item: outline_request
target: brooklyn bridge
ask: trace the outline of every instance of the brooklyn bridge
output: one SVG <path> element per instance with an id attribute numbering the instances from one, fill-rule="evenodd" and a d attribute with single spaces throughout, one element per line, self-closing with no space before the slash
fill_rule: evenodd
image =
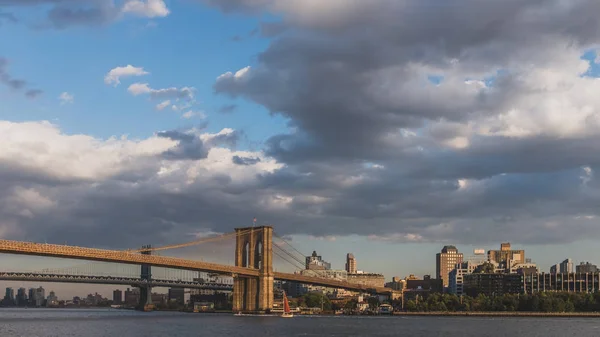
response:
<path id="1" fill-rule="evenodd" d="M 71 275 L 63 273 L 40 272 L 36 273 L 0 272 L 0 280 L 30 280 L 34 281 L 113 284 L 126 284 L 140 288 L 140 307 L 151 305 L 151 287 L 205 288 L 209 289 L 231 289 L 233 293 L 233 310 L 237 312 L 268 312 L 273 308 L 274 298 L 274 280 L 280 280 L 374 294 L 392 294 L 392 289 L 381 287 L 373 287 L 329 278 L 274 271 L 273 264 L 274 255 L 297 266 L 300 261 L 293 253 L 273 243 L 273 228 L 269 226 L 236 228 L 234 232 L 185 243 L 158 247 L 145 246 L 134 250 L 113 250 L 64 245 L 6 240 L 0 240 L 0 253 L 38 256 L 137 265 L 141 266 L 139 279 L 106 275 Z M 208 242 L 213 242 L 235 237 L 235 259 L 234 266 L 209 262 L 157 255 L 152 253 L 160 251 L 193 246 Z M 152 267 L 159 267 L 215 274 L 233 277 L 233 284 L 229 285 L 192 281 L 152 278 Z"/>

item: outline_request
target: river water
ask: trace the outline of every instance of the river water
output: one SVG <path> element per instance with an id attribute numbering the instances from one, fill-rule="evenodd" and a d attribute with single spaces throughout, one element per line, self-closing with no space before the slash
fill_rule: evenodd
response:
<path id="1" fill-rule="evenodd" d="M 171 312 L 159 312 L 145 313 L 132 311 L 100 309 L 0 309 L 0 337 L 155 337 L 206 336 L 248 337 L 253 336 L 418 336 L 436 337 L 441 336 L 488 337 L 510 336 L 545 337 L 562 336 L 600 336 L 600 320 L 596 318 L 489 318 L 467 317 L 350 317 L 346 316 L 326 317 L 315 317 L 301 316 L 286 319 L 278 317 L 235 317 L 231 315 L 215 314 L 198 314 Z"/>

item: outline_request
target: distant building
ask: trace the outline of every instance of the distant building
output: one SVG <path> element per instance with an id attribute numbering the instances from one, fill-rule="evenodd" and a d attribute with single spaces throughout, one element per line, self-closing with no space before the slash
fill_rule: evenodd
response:
<path id="1" fill-rule="evenodd" d="M 174 302 L 180 305 L 186 304 L 185 303 L 185 289 L 183 288 L 170 288 L 168 291 L 168 301 L 170 302 Z"/>
<path id="2" fill-rule="evenodd" d="M 443 280 L 439 279 L 434 279 L 429 276 L 431 275 L 424 275 L 423 279 L 411 278 L 406 279 L 406 290 L 418 291 L 437 292 L 443 292 Z"/>
<path id="3" fill-rule="evenodd" d="M 383 287 L 385 283 L 384 275 L 375 273 L 356 273 L 354 274 L 348 274 L 347 282 L 354 284 L 359 284 L 368 286 L 373 287 Z"/>
<path id="4" fill-rule="evenodd" d="M 44 306 L 46 299 L 45 294 L 45 290 L 42 286 L 38 288 L 33 288 L 29 289 L 29 297 L 30 305 L 38 307 Z"/>
<path id="5" fill-rule="evenodd" d="M 353 274 L 357 272 L 357 262 L 355 258 L 352 253 L 348 253 L 346 259 L 346 270 L 349 274 Z"/>
<path id="6" fill-rule="evenodd" d="M 313 251 L 312 255 L 311 256 L 307 256 L 305 262 L 305 269 L 310 270 L 327 270 L 331 269 L 331 264 L 323 260 L 321 256 L 317 255 L 316 251 Z"/>
<path id="7" fill-rule="evenodd" d="M 454 268 L 457 263 L 463 263 L 463 254 L 458 252 L 458 249 L 454 246 L 444 246 L 441 251 L 441 252 L 436 254 L 436 279 L 441 279 L 442 281 L 443 287 L 447 287 L 449 284 L 449 274 Z"/>
<path id="8" fill-rule="evenodd" d="M 474 262 L 472 261 L 468 261 L 456 264 L 454 269 L 449 273 L 449 279 L 448 292 L 460 296 L 464 294 L 463 284 L 464 276 L 472 273 L 479 265 L 483 264 L 483 261 Z"/>
<path id="9" fill-rule="evenodd" d="M 58 306 L 58 299 L 54 291 L 50 291 L 50 292 L 46 300 L 46 306 L 50 307 L 53 306 Z"/>
<path id="10" fill-rule="evenodd" d="M 573 273 L 574 271 L 573 265 L 574 267 L 573 261 L 569 258 L 567 259 L 564 260 L 564 261 L 560 263 L 560 272 L 563 273 Z"/>
<path id="11" fill-rule="evenodd" d="M 16 304 L 16 305 L 21 307 L 23 306 L 27 306 L 27 303 L 28 299 L 26 291 L 28 291 L 24 288 L 19 288 L 17 292 L 16 299 L 15 298 Z"/>
<path id="12" fill-rule="evenodd" d="M 550 271 L 551 274 L 564 273 L 572 273 L 573 271 L 573 263 L 571 259 L 565 259 L 564 261 L 558 264 L 551 266 Z"/>
<path id="13" fill-rule="evenodd" d="M 394 290 L 401 291 L 405 289 L 406 287 L 406 279 L 402 279 L 399 277 L 393 277 L 391 282 L 385 283 L 385 285 L 383 285 L 387 288 L 390 288 Z"/>
<path id="14" fill-rule="evenodd" d="M 510 270 L 511 267 L 516 264 L 522 264 L 526 263 L 525 254 L 524 250 L 515 250 L 511 249 L 510 243 L 501 243 L 501 247 L 500 250 L 488 250 L 488 261 L 490 262 L 499 264 L 501 269 Z"/>
<path id="15" fill-rule="evenodd" d="M 529 294 L 537 292 L 553 291 L 568 292 L 576 292 L 595 293 L 600 291 L 600 273 L 596 272 L 597 273 L 539 273 L 522 275 L 523 279 L 522 283 L 524 288 L 522 291 Z"/>
<path id="16" fill-rule="evenodd" d="M 480 293 L 489 297 L 500 296 L 506 294 L 517 294 L 522 292 L 522 275 L 516 274 L 489 274 L 479 273 L 477 274 L 471 274 L 465 275 L 463 285 L 465 294 L 472 297 L 477 297 Z"/>
<path id="17" fill-rule="evenodd" d="M 119 289 L 117 289 L 113 291 L 113 304 L 118 305 L 119 305 L 123 303 L 123 292 Z"/>
<path id="18" fill-rule="evenodd" d="M 286 282 L 282 284 L 282 288 L 289 297 L 298 297 L 303 295 L 307 293 L 308 291 L 308 286 L 304 284 L 297 282 L 290 281 L 286 281 Z"/>
<path id="19" fill-rule="evenodd" d="M 135 288 L 131 289 L 131 291 L 128 287 L 125 293 L 124 304 L 127 306 L 137 306 L 139 302 L 140 298 L 140 294 L 139 289 Z"/>
<path id="20" fill-rule="evenodd" d="M 592 264 L 589 262 L 583 263 L 585 262 L 581 262 L 579 266 L 578 264 L 576 267 L 576 272 L 579 273 L 596 273 L 600 271 L 596 265 Z"/>
<path id="21" fill-rule="evenodd" d="M 15 305 L 15 298 L 14 289 L 9 287 L 7 287 L 5 292 L 4 301 L 3 301 L 5 305 Z"/>

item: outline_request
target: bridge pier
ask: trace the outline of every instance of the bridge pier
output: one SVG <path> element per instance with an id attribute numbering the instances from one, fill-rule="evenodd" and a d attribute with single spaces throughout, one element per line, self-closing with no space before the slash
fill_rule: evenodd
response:
<path id="1" fill-rule="evenodd" d="M 235 266 L 258 269 L 259 273 L 259 277 L 251 277 L 234 275 L 233 312 L 265 313 L 270 311 L 273 306 L 273 285 L 274 277 L 272 259 L 273 252 L 272 245 L 272 237 L 273 229 L 269 226 L 236 228 L 236 247 Z"/>
<path id="2" fill-rule="evenodd" d="M 154 307 L 152 300 L 152 289 L 150 285 L 152 277 L 151 276 L 151 266 L 143 264 L 141 267 L 141 279 L 146 281 L 148 283 L 144 286 L 140 286 L 140 297 L 137 310 L 144 311 L 153 311 Z M 141 251 L 141 254 L 146 255 L 151 255 L 151 245 L 147 245 L 142 247 L 142 249 L 149 249 Z"/>

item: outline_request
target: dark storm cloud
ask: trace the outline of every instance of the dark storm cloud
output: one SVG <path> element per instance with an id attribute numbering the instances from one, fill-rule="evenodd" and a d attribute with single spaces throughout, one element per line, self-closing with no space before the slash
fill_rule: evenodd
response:
<path id="1" fill-rule="evenodd" d="M 237 164 L 238 165 L 253 165 L 259 162 L 260 162 L 260 158 L 256 157 L 247 157 L 233 156 L 232 159 L 233 163 Z"/>
<path id="2" fill-rule="evenodd" d="M 235 147 L 243 135 L 230 130 L 203 136 L 191 131 L 167 131 L 156 134 L 177 143 L 159 156 L 139 158 L 126 152 L 126 169 L 94 179 L 59 179 L 45 172 L 46 167 L 23 170 L 24 163 L 0 166 L 0 187 L 9 193 L 0 199 L 0 223 L 17 223 L 11 235 L 36 240 L 62 241 L 130 247 L 178 241 L 202 229 L 226 233 L 256 217 L 274 225 L 279 235 L 304 234 L 317 236 L 359 234 L 377 240 L 470 243 L 484 244 L 501 240 L 525 243 L 566 243 L 600 236 L 600 228 L 596 224 L 600 199 L 599 161 L 600 145 L 599 104 L 585 88 L 596 94 L 592 80 L 581 86 L 579 53 L 600 43 L 597 15 L 600 5 L 597 1 L 522 0 L 388 1 L 205 0 L 226 12 L 256 13 L 269 10 L 281 17 L 280 29 L 260 34 L 275 37 L 251 69 L 222 75 L 213 86 L 217 93 L 251 100 L 288 119 L 292 131 L 268 138 L 263 153 L 225 155 L 216 150 L 214 163 L 206 155 L 217 147 Z M 478 81 L 466 85 L 465 79 L 494 82 L 488 87 Z M 427 76 L 439 76 L 441 84 L 433 85 Z M 42 195 L 57 203 L 50 207 Z"/>
<path id="3" fill-rule="evenodd" d="M 178 142 L 177 146 L 166 151 L 162 154 L 165 158 L 173 160 L 196 160 L 206 158 L 208 154 L 208 150 L 202 140 L 197 135 L 176 131 L 164 131 L 157 134 L 159 137 L 168 138 Z"/>

